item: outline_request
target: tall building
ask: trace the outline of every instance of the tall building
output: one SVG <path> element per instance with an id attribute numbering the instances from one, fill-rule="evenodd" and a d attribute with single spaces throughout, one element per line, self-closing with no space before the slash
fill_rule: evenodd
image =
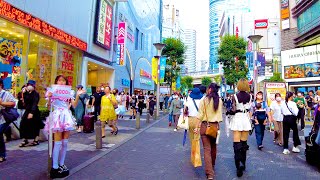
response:
<path id="1" fill-rule="evenodd" d="M 281 56 L 283 77 L 287 84 L 288 89 L 295 92 L 300 91 L 306 93 L 311 90 L 315 91 L 320 90 L 320 62 L 320 12 L 320 1 L 299 0 L 301 1 L 290 0 L 286 1 L 281 1 L 280 5 L 281 23 Z"/>
<path id="2" fill-rule="evenodd" d="M 196 71 L 199 72 L 204 72 L 208 70 L 208 63 L 209 61 L 204 59 L 200 59 L 199 61 L 199 58 L 196 62 Z"/>
<path id="3" fill-rule="evenodd" d="M 174 38 L 182 39 L 183 34 L 183 30 L 181 26 L 179 9 L 177 9 L 175 5 L 174 0 L 163 0 L 162 9 L 163 13 L 162 18 L 162 39 L 169 38 L 169 37 Z"/>
<path id="4" fill-rule="evenodd" d="M 196 70 L 196 34 L 197 36 L 196 30 L 190 29 L 186 29 L 184 32 L 184 43 L 187 48 L 185 54 L 185 62 L 184 60 L 185 69 L 189 72 L 195 72 Z"/>

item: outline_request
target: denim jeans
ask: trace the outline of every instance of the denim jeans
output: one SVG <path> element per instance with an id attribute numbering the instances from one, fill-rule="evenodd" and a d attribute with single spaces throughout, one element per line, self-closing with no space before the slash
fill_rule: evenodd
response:
<path id="1" fill-rule="evenodd" d="M 259 123 L 258 125 L 255 125 L 255 132 L 257 144 L 258 146 L 262 145 L 262 142 L 264 137 L 265 125 Z"/>
<path id="2" fill-rule="evenodd" d="M 4 138 L 3 134 L 8 127 L 10 125 L 7 123 L 2 123 L 4 124 L 0 124 L 0 157 L 6 157 L 6 150 L 5 145 Z"/>

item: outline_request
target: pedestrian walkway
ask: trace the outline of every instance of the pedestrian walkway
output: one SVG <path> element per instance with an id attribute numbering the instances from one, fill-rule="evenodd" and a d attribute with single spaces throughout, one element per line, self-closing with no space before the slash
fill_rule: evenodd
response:
<path id="1" fill-rule="evenodd" d="M 73 180 L 82 179 L 113 179 L 117 180 L 128 179 L 135 179 L 139 180 L 150 179 L 205 179 L 204 167 L 193 168 L 189 160 L 190 154 L 190 145 L 188 140 L 186 145 L 182 146 L 183 131 L 174 132 L 172 127 L 169 128 L 167 118 L 165 118 L 134 138 L 82 169 L 72 174 L 67 179 Z M 266 131 L 264 143 L 265 148 L 261 151 L 257 150 L 254 134 L 249 138 L 250 151 L 248 151 L 247 170 L 241 179 L 284 179 L 297 180 L 306 179 L 310 180 L 315 179 L 319 179 L 320 173 L 318 173 L 314 167 L 310 166 L 305 162 L 303 149 L 299 154 L 282 155 L 282 148 L 273 144 L 273 138 L 272 133 Z M 218 146 L 218 155 L 215 170 L 216 174 L 215 178 L 223 180 L 230 179 L 236 179 L 235 167 L 233 157 L 232 137 L 226 137 L 226 132 L 222 132 L 220 143 Z M 220 130 L 224 130 L 223 123 Z"/>
<path id="2" fill-rule="evenodd" d="M 118 145 L 126 141 L 149 125 L 146 121 L 146 112 L 141 117 L 140 130 L 137 130 L 135 120 L 119 120 L 118 123 L 119 132 L 117 136 L 111 135 L 110 132 L 110 128 L 107 128 L 106 138 L 103 139 L 103 149 L 97 150 L 95 146 L 95 140 L 96 138 L 95 133 L 79 133 L 73 132 L 69 140 L 68 149 L 66 160 L 66 165 L 71 169 L 76 167 L 82 164 L 88 160 L 100 154 L 111 150 Z M 7 151 L 7 161 L 0 164 L 0 180 L 11 179 L 47 179 L 48 142 L 42 142 L 39 146 L 19 148 L 20 140 L 17 140 L 6 143 Z M 156 122 L 151 119 L 150 118 L 151 123 Z"/>

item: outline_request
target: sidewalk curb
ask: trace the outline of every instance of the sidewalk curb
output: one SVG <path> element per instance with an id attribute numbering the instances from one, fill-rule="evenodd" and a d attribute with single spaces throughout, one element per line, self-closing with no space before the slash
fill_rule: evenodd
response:
<path id="1" fill-rule="evenodd" d="M 118 144 L 106 151 L 100 153 L 88 160 L 79 165 L 74 168 L 70 169 L 70 171 L 69 176 L 68 176 L 62 179 L 67 179 L 77 172 L 93 163 L 114 150 L 118 148 L 124 144 L 135 138 L 135 137 L 139 135 L 164 119 L 167 117 L 167 114 L 164 114 L 165 116 L 158 120 L 157 120 L 151 124 L 144 128 L 140 130 L 131 137 L 128 139 Z"/>

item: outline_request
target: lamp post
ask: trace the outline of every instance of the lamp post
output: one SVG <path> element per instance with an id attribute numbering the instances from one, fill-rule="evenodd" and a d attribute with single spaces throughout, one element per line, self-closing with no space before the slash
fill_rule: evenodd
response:
<path id="1" fill-rule="evenodd" d="M 251 35 L 247 37 L 249 38 L 247 39 L 250 39 L 253 43 L 254 61 L 253 59 L 254 69 L 253 79 L 254 87 L 254 94 L 258 93 L 257 92 L 257 85 L 258 75 L 257 62 L 257 58 L 258 44 L 260 40 L 263 36 L 259 35 Z"/>
<path id="2" fill-rule="evenodd" d="M 158 55 L 158 60 L 157 77 L 157 86 L 156 103 L 156 116 L 159 117 L 159 108 L 160 110 L 159 104 L 160 88 L 160 61 L 162 50 L 165 46 L 165 44 L 161 43 L 154 43 L 153 45 L 155 46 L 158 52 L 157 57 Z"/>

